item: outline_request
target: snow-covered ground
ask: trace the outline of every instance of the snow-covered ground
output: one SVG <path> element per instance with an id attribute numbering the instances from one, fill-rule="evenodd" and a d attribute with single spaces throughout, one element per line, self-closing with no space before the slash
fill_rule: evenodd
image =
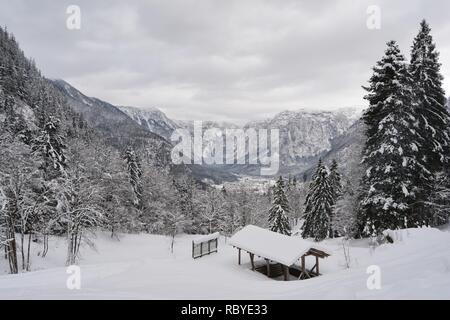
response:
<path id="1" fill-rule="evenodd" d="M 450 233 L 448 228 L 441 230 L 433 229 L 405 229 L 395 244 L 386 244 L 378 247 L 373 251 L 369 249 L 368 240 L 353 240 L 350 247 L 351 269 L 345 269 L 345 261 L 340 239 L 329 240 L 319 244 L 331 251 L 332 256 L 321 262 L 321 277 L 300 281 L 276 281 L 250 270 L 248 255 L 243 255 L 243 265 L 237 265 L 237 251 L 225 244 L 225 239 L 220 238 L 219 253 L 193 260 L 191 256 L 192 236 L 180 236 L 176 241 L 174 253 L 170 253 L 170 240 L 164 236 L 144 235 L 123 235 L 120 241 L 110 239 L 107 234 L 99 233 L 96 240 L 96 251 L 88 248 L 83 248 L 81 266 L 81 290 L 69 290 L 66 285 L 68 275 L 64 263 L 66 248 L 64 239 L 52 238 L 48 256 L 44 259 L 37 256 L 38 247 L 34 248 L 32 260 L 32 272 L 8 276 L 6 261 L 0 257 L 0 299 L 190 299 L 450 299 Z M 381 290 L 369 290 L 366 283 L 369 276 L 366 272 L 370 265 L 379 265 L 381 272 Z M 307 260 L 310 268 L 313 262 Z"/>

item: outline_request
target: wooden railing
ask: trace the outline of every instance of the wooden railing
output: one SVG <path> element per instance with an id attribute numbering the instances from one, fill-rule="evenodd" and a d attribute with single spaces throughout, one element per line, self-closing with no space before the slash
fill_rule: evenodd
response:
<path id="1" fill-rule="evenodd" d="M 192 258 L 194 259 L 199 258 L 212 253 L 218 252 L 218 235 L 216 238 L 210 239 L 203 241 L 192 241 Z"/>

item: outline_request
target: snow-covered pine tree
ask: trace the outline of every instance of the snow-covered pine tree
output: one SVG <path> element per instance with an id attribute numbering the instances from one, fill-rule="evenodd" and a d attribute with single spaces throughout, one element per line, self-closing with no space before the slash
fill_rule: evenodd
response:
<path id="1" fill-rule="evenodd" d="M 65 146 L 64 138 L 60 131 L 60 120 L 52 116 L 49 116 L 44 125 L 39 136 L 34 141 L 33 150 L 41 153 L 44 160 L 43 169 L 46 181 L 65 174 L 65 170 L 67 166 L 67 160 L 65 154 L 66 144 Z"/>
<path id="2" fill-rule="evenodd" d="M 333 193 L 333 198 L 336 200 L 339 196 L 342 191 L 341 176 L 341 175 L 338 168 L 338 164 L 336 160 L 337 159 L 333 159 L 330 168 L 330 173 L 329 177 L 330 183 Z"/>
<path id="3" fill-rule="evenodd" d="M 288 200 L 284 188 L 285 188 L 283 178 L 280 176 L 275 185 L 273 189 L 273 197 L 272 206 L 269 211 L 269 217 L 268 219 L 270 227 L 270 230 L 276 232 L 287 235 L 291 235 L 291 228 L 289 222 L 288 214 L 290 210 Z"/>
<path id="4" fill-rule="evenodd" d="M 342 192 L 341 174 L 339 173 L 337 160 L 333 158 L 332 163 L 330 169 L 329 179 L 330 185 L 333 195 L 333 205 L 335 205 Z M 333 237 L 335 233 L 332 227 L 334 223 L 330 222 L 330 236 Z M 331 215 L 331 222 L 334 218 L 334 210 L 332 210 Z"/>
<path id="5" fill-rule="evenodd" d="M 142 170 L 139 158 L 136 154 L 133 148 L 131 146 L 126 149 L 125 155 L 125 159 L 132 189 L 134 196 L 134 204 L 140 211 L 143 207 L 143 198 L 142 175 Z"/>
<path id="6" fill-rule="evenodd" d="M 294 188 L 297 187 L 297 179 L 295 175 L 292 180 L 292 185 Z"/>
<path id="7" fill-rule="evenodd" d="M 363 163 L 367 169 L 362 181 L 362 194 L 361 211 L 358 219 L 363 233 L 369 235 L 376 235 L 387 229 L 395 229 L 416 226 L 422 224 L 421 219 L 414 213 L 413 204 L 423 196 L 424 186 L 429 183 L 430 173 L 424 166 L 419 153 L 424 141 L 418 131 L 419 123 L 414 105 L 411 83 L 404 57 L 395 41 L 387 42 L 387 48 L 384 56 L 373 69 L 374 72 L 369 82 L 369 87 L 365 88 L 369 93 L 364 98 L 369 101 L 370 106 L 363 115 L 363 119 L 366 125 L 366 141 L 363 153 Z"/>
<path id="8" fill-rule="evenodd" d="M 313 238 L 317 241 L 321 241 L 329 236 L 331 221 L 332 208 L 334 204 L 334 192 L 330 183 L 328 169 L 323 164 L 321 159 L 320 159 L 315 173 L 311 182 L 305 204 L 305 211 L 304 216 L 305 220 L 303 227 L 302 238 Z"/>
<path id="9" fill-rule="evenodd" d="M 448 167 L 450 158 L 450 116 L 446 104 L 445 92 L 442 87 L 443 77 L 440 71 L 439 55 L 432 37 L 430 27 L 424 19 L 420 25 L 420 30 L 413 43 L 409 69 L 413 82 L 414 98 L 416 102 L 416 110 L 420 124 L 418 130 L 427 143 L 423 144 L 419 151 L 421 157 L 425 159 L 424 164 L 431 173 L 434 181 L 429 185 L 434 187 L 430 190 L 424 184 L 424 198 L 418 200 L 415 211 L 427 225 L 434 225 L 442 220 L 442 208 L 447 203 L 435 195 L 441 194 L 442 189 L 438 189 L 437 186 L 442 186 L 442 178 L 446 180 L 450 179 Z"/>
<path id="10" fill-rule="evenodd" d="M 409 71 L 412 78 L 417 110 L 416 111 L 419 116 L 420 125 L 418 129 L 427 142 L 421 149 L 421 155 L 427 158 L 426 166 L 433 172 L 441 171 L 443 164 L 449 161 L 450 154 L 448 153 L 450 144 L 449 130 L 450 116 L 446 104 L 446 98 L 444 90 L 442 86 L 443 78 L 440 71 L 439 54 L 436 49 L 435 44 L 431 35 L 431 30 L 427 22 L 423 20 L 420 25 L 420 30 L 413 43 Z"/>

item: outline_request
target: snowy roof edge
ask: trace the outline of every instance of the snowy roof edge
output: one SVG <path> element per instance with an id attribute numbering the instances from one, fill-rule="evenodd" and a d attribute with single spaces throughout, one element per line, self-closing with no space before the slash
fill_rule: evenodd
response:
<path id="1" fill-rule="evenodd" d="M 306 240 L 295 237 L 286 236 L 266 229 L 251 225 L 248 225 L 239 231 L 228 240 L 228 245 L 233 246 L 267 259 L 281 263 L 288 266 L 292 265 L 297 261 L 312 248 L 322 251 L 327 254 L 332 255 L 329 251 Z M 283 256 L 278 250 L 275 254 L 267 252 L 271 250 L 257 250 L 261 248 L 257 248 L 243 244 L 242 241 L 236 240 L 236 235 L 242 235 L 241 231 L 257 232 L 266 236 L 278 238 L 286 238 L 282 240 L 289 244 L 293 249 L 295 253 L 290 253 L 289 257 Z"/>
<path id="2" fill-rule="evenodd" d="M 260 257 L 268 259 L 271 261 L 282 263 L 282 264 L 287 266 L 291 266 L 303 256 L 309 249 L 308 250 L 304 250 L 294 258 L 290 259 L 286 259 L 278 257 L 272 256 L 269 254 L 263 254 L 258 252 L 254 252 L 254 249 L 249 248 L 241 245 L 239 244 L 234 244 L 230 241 L 228 241 L 228 245 L 235 246 L 239 248 L 248 252 L 250 252 Z"/>
<path id="3" fill-rule="evenodd" d="M 193 241 L 194 244 L 198 244 L 204 242 L 205 242 L 219 238 L 220 234 L 221 233 L 217 232 L 212 234 L 202 236 L 195 239 Z"/>

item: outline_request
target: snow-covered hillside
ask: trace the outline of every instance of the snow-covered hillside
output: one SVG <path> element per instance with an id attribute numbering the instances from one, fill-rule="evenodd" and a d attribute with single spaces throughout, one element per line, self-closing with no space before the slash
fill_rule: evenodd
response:
<path id="1" fill-rule="evenodd" d="M 132 119 L 140 125 L 144 127 L 150 131 L 159 135 L 167 139 L 169 139 L 172 133 L 178 126 L 175 122 L 168 118 L 162 111 L 157 108 L 148 108 L 142 109 L 134 107 L 126 106 L 119 106 L 118 108 L 126 114 Z"/>
<path id="2" fill-rule="evenodd" d="M 420 299 L 450 299 L 450 231 L 433 229 L 407 229 L 394 236 L 395 243 L 382 245 L 373 250 L 368 247 L 368 240 L 353 240 L 350 244 L 350 268 L 346 269 L 341 239 L 326 240 L 319 245 L 331 251 L 332 256 L 321 262 L 321 277 L 300 281 L 278 281 L 270 279 L 259 273 L 251 271 L 248 257 L 243 254 L 243 265 L 237 265 L 237 252 L 221 239 L 219 245 L 219 253 L 193 260 L 191 256 L 191 241 L 194 236 L 182 236 L 176 239 L 174 254 L 169 253 L 170 241 L 167 237 L 151 235 L 123 235 L 120 241 L 112 240 L 107 234 L 99 233 L 96 242 L 97 250 L 83 249 L 81 268 L 81 290 L 67 290 L 66 283 L 69 276 L 63 266 L 66 250 L 65 241 L 60 238 L 53 238 L 51 248 L 46 259 L 38 258 L 36 247 L 33 253 L 33 272 L 7 276 L 4 272 L 7 268 L 5 259 L 0 259 L 0 299 L 192 299 Z M 367 286 L 368 275 L 367 267 L 377 265 L 381 272 L 381 289 L 369 290 Z M 307 267 L 312 267 L 313 260 L 307 260 Z"/>

